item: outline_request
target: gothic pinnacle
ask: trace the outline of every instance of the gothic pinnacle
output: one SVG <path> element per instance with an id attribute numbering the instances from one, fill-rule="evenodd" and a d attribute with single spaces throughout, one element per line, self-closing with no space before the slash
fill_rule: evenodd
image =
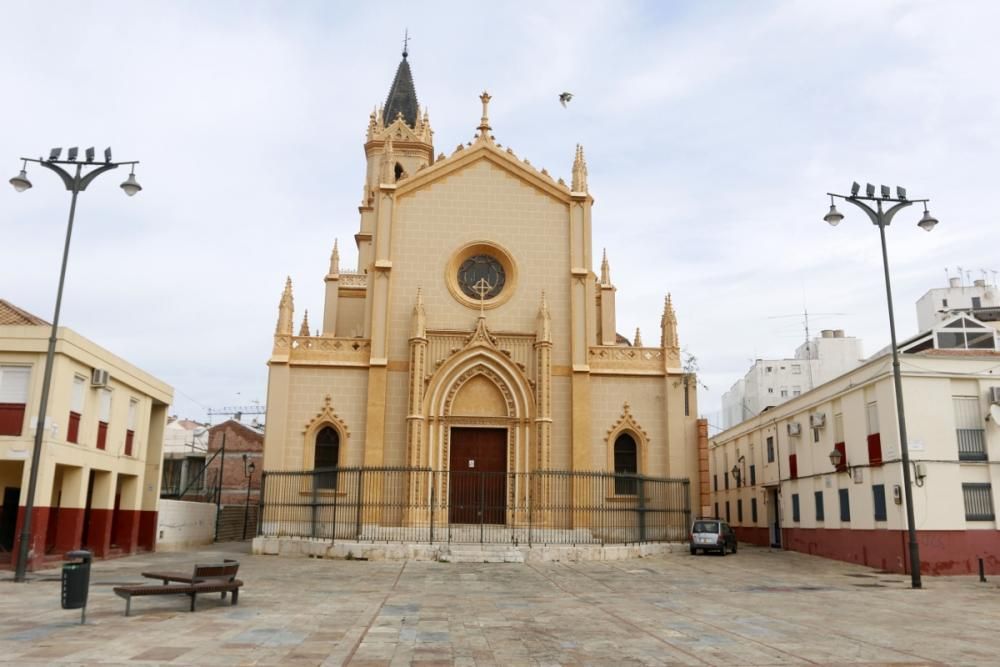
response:
<path id="1" fill-rule="evenodd" d="M 304 315 L 298 335 L 301 337 L 306 337 L 310 336 L 309 331 L 308 310 L 304 310 Z"/>
<path id="2" fill-rule="evenodd" d="M 607 257 L 606 249 L 604 249 L 603 254 L 601 266 L 601 285 L 611 285 L 610 276 L 610 272 L 609 265 Z"/>
<path id="3" fill-rule="evenodd" d="M 572 184 L 571 189 L 575 192 L 587 192 L 587 169 L 582 145 L 577 144 L 575 157 L 572 170 Z"/>
<path id="4" fill-rule="evenodd" d="M 338 244 L 336 237 L 330 259 L 330 263 L 329 274 L 334 275 L 339 274 L 339 264 L 340 260 Z"/>
<path id="5" fill-rule="evenodd" d="M 636 328 L 634 343 L 633 344 L 634 347 L 642 347 L 643 344 L 639 327 Z"/>

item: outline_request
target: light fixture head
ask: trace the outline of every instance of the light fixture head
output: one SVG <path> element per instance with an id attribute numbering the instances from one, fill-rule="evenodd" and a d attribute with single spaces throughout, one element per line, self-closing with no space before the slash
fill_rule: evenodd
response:
<path id="1" fill-rule="evenodd" d="M 839 469 L 844 461 L 844 455 L 839 449 L 835 449 L 830 452 L 829 457 L 830 462 L 834 467 Z"/>
<path id="2" fill-rule="evenodd" d="M 67 152 L 67 161 L 76 161 L 78 155 L 78 151 L 79 151 L 78 147 L 70 147 Z"/>
<path id="3" fill-rule="evenodd" d="M 248 470 L 251 476 L 255 471 L 256 467 L 254 462 L 250 462 L 248 465 Z"/>
<path id="4" fill-rule="evenodd" d="M 855 182 L 852 183 L 851 192 L 851 196 L 856 196 L 860 190 L 860 184 L 855 181 Z"/>
<path id="5" fill-rule="evenodd" d="M 104 151 L 104 159 L 105 163 L 110 163 L 112 160 L 112 152 L 110 147 L 107 147 Z"/>
<path id="6" fill-rule="evenodd" d="M 891 197 L 891 192 L 890 187 L 885 185 L 881 185 L 880 188 L 881 194 L 881 198 L 887 199 Z"/>
<path id="7" fill-rule="evenodd" d="M 133 171 L 128 177 L 120 186 L 127 196 L 133 196 L 142 190 L 142 186 L 137 182 Z"/>
<path id="8" fill-rule="evenodd" d="M 17 192 L 22 192 L 32 187 L 32 184 L 27 177 L 25 166 L 26 166 L 26 162 L 19 174 L 9 180 L 10 184 L 14 187 Z"/>
<path id="9" fill-rule="evenodd" d="M 85 150 L 86 162 L 91 163 L 94 161 L 95 153 L 95 147 L 90 147 Z"/>
<path id="10" fill-rule="evenodd" d="M 875 187 L 872 183 L 867 183 L 866 186 L 866 195 L 869 197 L 874 197 L 875 195 Z"/>
<path id="11" fill-rule="evenodd" d="M 831 202 L 830 208 L 829 212 L 825 215 L 823 219 L 832 226 L 836 226 L 840 223 L 844 216 L 837 210 L 835 204 Z"/>
<path id="12" fill-rule="evenodd" d="M 921 219 L 918 223 L 918 226 L 925 231 L 929 232 L 938 224 L 938 220 L 930 214 L 925 205 L 925 210 Z"/>
<path id="13" fill-rule="evenodd" d="M 897 198 L 903 201 L 907 201 L 907 193 L 906 188 L 897 185 L 896 190 L 897 194 Z"/>
<path id="14" fill-rule="evenodd" d="M 58 160 L 60 156 L 62 151 L 61 147 L 57 148 L 53 148 L 50 150 L 49 161 Z"/>

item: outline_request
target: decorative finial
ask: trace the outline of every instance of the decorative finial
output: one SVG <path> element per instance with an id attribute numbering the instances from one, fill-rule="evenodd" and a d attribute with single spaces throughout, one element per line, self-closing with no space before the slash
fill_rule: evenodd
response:
<path id="1" fill-rule="evenodd" d="M 679 348 L 677 330 L 677 322 L 675 313 L 672 304 L 672 299 L 669 292 L 665 297 L 663 314 L 661 317 L 661 347 L 665 349 L 675 350 Z"/>
<path id="2" fill-rule="evenodd" d="M 483 107 L 481 121 L 477 131 L 479 131 L 478 138 L 481 140 L 492 140 L 490 133 L 491 128 L 489 124 L 488 113 L 488 105 L 492 97 L 484 90 L 480 97 Z"/>
<path id="3" fill-rule="evenodd" d="M 606 249 L 604 249 L 601 267 L 601 285 L 611 285 L 610 276 L 610 272 L 609 265 L 607 257 Z"/>
<path id="4" fill-rule="evenodd" d="M 572 170 L 572 184 L 571 189 L 575 192 L 587 192 L 587 169 L 582 145 L 578 144 L 576 148 L 576 153 Z"/>
<path id="5" fill-rule="evenodd" d="M 422 289 L 418 286 L 414 305 L 411 318 L 411 338 L 426 338 L 426 315 L 423 304 L 422 293 Z"/>
<path id="6" fill-rule="evenodd" d="M 309 331 L 308 310 L 305 310 L 303 320 L 300 329 L 298 336 L 302 337 L 307 337 L 310 335 Z"/>
<path id="7" fill-rule="evenodd" d="M 634 343 L 633 344 L 634 347 L 642 347 L 643 344 L 639 327 L 636 328 Z"/>
<path id="8" fill-rule="evenodd" d="M 279 335 L 291 335 L 293 327 L 293 306 L 292 283 L 290 277 L 287 276 L 285 286 L 279 304 L 279 314 L 275 333 Z"/>
<path id="9" fill-rule="evenodd" d="M 404 30 L 404 40 L 403 47 L 402 56 L 405 60 L 408 56 L 408 42 L 410 38 L 408 36 L 408 28 Z"/>
<path id="10" fill-rule="evenodd" d="M 551 333 L 551 319 L 547 304 L 546 296 L 544 290 L 541 293 L 541 301 L 536 320 L 536 337 L 539 342 L 551 342 L 552 338 Z"/>
<path id="11" fill-rule="evenodd" d="M 338 241 L 335 237 L 335 241 L 331 255 L 330 261 L 330 265 L 329 274 L 334 275 L 339 274 L 339 261 L 340 261 L 338 245 Z"/>

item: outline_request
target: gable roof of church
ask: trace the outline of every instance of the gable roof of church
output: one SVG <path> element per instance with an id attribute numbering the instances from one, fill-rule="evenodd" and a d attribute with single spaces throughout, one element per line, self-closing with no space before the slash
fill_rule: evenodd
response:
<path id="1" fill-rule="evenodd" d="M 412 76 L 408 62 L 406 52 L 403 52 L 403 58 L 398 67 L 395 77 L 389 90 L 383 110 L 383 117 L 386 127 L 396 119 L 397 115 L 401 113 L 406 123 L 412 128 L 416 126 L 418 114 L 418 103 Z"/>

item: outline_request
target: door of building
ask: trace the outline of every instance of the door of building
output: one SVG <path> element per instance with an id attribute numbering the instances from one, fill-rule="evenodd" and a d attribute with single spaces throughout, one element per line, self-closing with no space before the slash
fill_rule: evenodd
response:
<path id="1" fill-rule="evenodd" d="M 20 488 L 8 487 L 4 490 L 2 509 L 0 507 L 0 551 L 4 552 L 8 552 L 12 551 L 15 537 L 20 492 Z"/>
<path id="2" fill-rule="evenodd" d="M 780 497 L 778 487 L 770 487 L 768 490 L 768 520 L 770 536 L 770 545 L 774 548 L 781 548 L 780 506 Z"/>
<path id="3" fill-rule="evenodd" d="M 449 519 L 451 523 L 478 524 L 506 524 L 506 458 L 507 430 L 492 428 L 451 428 L 449 487 Z"/>

